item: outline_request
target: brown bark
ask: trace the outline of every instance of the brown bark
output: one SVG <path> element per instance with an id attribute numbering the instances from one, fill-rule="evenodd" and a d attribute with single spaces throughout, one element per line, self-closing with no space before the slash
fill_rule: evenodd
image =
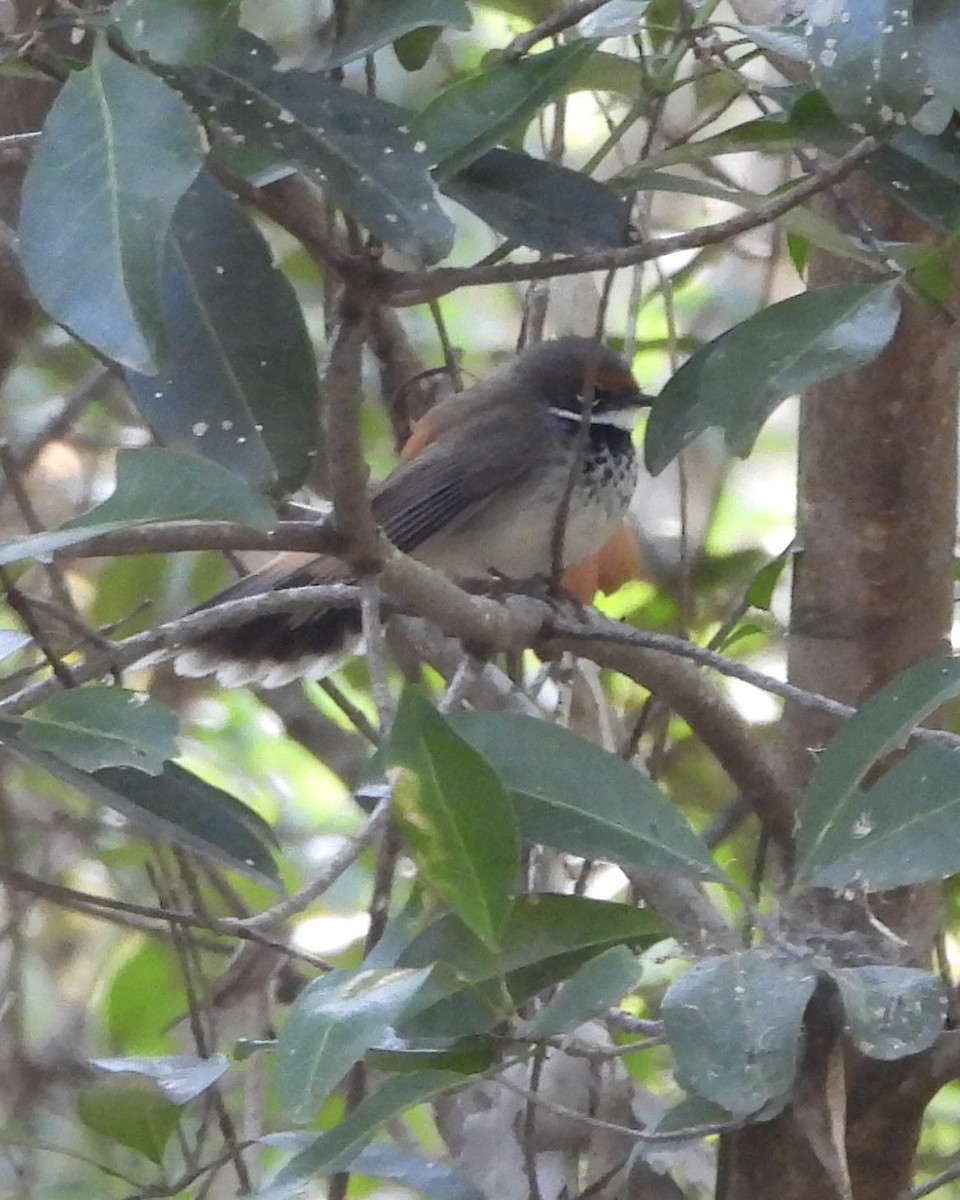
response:
<path id="1" fill-rule="evenodd" d="M 911 663 L 946 652 L 952 615 L 957 453 L 956 396 L 960 336 L 946 310 L 905 294 L 902 319 L 890 345 L 874 363 L 815 388 L 804 399 L 801 418 L 798 493 L 798 555 L 794 571 L 792 620 L 788 654 L 790 682 L 856 705 Z M 793 1104 L 774 1121 L 747 1129 L 729 1140 L 725 1200 L 836 1200 L 843 1186 L 811 1130 L 809 1105 L 845 1114 L 845 1146 L 839 1147 L 838 1162 L 846 1158 L 852 1200 L 905 1200 L 911 1193 L 912 1166 L 920 1122 L 934 1087 L 924 1083 L 925 1055 L 895 1063 L 871 1062 L 845 1050 L 845 1084 L 838 1099 L 817 1084 L 839 1032 L 838 1015 L 821 1011 L 819 995 L 810 1019 L 833 1024 L 835 1039 L 811 1040 Z M 852 207 L 884 241 L 930 241 L 930 231 L 866 180 L 858 177 L 821 202 L 828 218 L 847 229 Z M 871 898 L 870 910 L 908 942 L 907 959 L 926 961 L 940 915 L 936 888 L 912 888 Z M 815 753 L 836 731 L 832 717 L 788 707 L 783 728 L 783 751 L 790 783 L 800 789 L 814 764 Z M 889 960 L 896 947 L 870 924 L 865 905 L 817 894 L 794 916 L 837 931 L 857 929 L 879 958 Z M 810 266 L 813 287 L 865 278 L 862 268 L 818 253 Z"/>

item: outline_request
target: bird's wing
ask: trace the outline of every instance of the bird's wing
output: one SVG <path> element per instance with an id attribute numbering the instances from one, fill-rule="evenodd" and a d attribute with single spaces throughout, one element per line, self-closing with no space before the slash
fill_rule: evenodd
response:
<path id="1" fill-rule="evenodd" d="M 467 420 L 442 428 L 434 440 L 429 441 L 418 428 L 424 447 L 398 465 L 377 489 L 372 498 L 373 514 L 391 542 L 404 552 L 412 552 L 438 533 L 461 526 L 505 487 L 517 481 L 529 467 L 533 453 L 542 449 L 542 432 L 530 415 L 513 412 L 508 405 L 499 405 L 492 411 L 486 406 L 474 411 Z"/>

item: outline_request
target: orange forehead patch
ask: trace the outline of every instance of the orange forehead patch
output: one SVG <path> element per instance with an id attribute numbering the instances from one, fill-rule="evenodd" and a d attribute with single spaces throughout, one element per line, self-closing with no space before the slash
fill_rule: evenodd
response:
<path id="1" fill-rule="evenodd" d="M 615 368 L 608 368 L 602 367 L 597 369 L 594 378 L 594 386 L 598 389 L 606 392 L 617 393 L 634 390 L 637 386 L 633 377 L 628 371 Z"/>

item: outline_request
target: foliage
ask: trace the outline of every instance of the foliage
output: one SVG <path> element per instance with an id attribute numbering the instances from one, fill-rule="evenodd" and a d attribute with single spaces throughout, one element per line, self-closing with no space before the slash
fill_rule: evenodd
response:
<path id="1" fill-rule="evenodd" d="M 810 997 L 829 991 L 851 1043 L 865 1058 L 895 1063 L 933 1048 L 945 1029 L 946 985 L 927 968 L 848 958 L 808 930 L 779 929 L 771 905 L 803 904 L 822 888 L 850 898 L 960 876 L 956 740 L 910 739 L 920 722 L 960 693 L 956 660 L 922 661 L 868 699 L 819 756 L 789 833 L 762 786 L 753 793 L 689 708 L 661 700 L 646 676 L 590 647 L 625 645 L 625 629 L 690 635 L 658 646 L 728 669 L 696 648 L 724 649 L 731 672 L 780 649 L 784 517 L 732 481 L 717 505 L 729 453 L 780 473 L 787 397 L 875 360 L 893 338 L 905 296 L 942 299 L 960 202 L 955 73 L 940 49 L 960 39 L 956 6 L 868 0 L 802 28 L 719 22 L 717 4 L 624 0 L 585 6 L 578 25 L 550 1 L 363 0 L 296 34 L 261 6 L 229 0 L 119 0 L 36 20 L 8 38 L 2 68 L 15 89 L 24 71 L 59 84 L 22 181 L 18 262 L 43 319 L 19 338 L 17 367 L 7 374 L 0 580 L 7 596 L 4 633 L 2 867 L 8 898 L 10 1049 L 0 1099 L 27 1094 L 7 1112 L 8 1141 L 30 1165 L 14 1195 L 193 1194 L 217 1177 L 274 1200 L 344 1172 L 398 1181 L 427 1197 L 493 1196 L 461 1162 L 441 1162 L 456 1095 L 520 1097 L 517 1179 L 557 1148 L 571 1149 L 582 1194 L 609 1195 L 640 1162 L 708 1195 L 689 1157 L 690 1138 L 770 1120 L 799 1092 Z M 184 610 L 217 590 L 237 549 L 310 548 L 291 501 L 301 486 L 336 491 L 353 370 L 344 331 L 359 330 L 379 373 L 356 429 L 375 468 L 384 468 L 432 395 L 424 357 L 458 382 L 545 329 L 603 330 L 658 396 L 644 434 L 648 471 L 674 482 L 684 454 L 685 546 L 633 513 L 645 574 L 593 613 L 554 619 L 503 672 L 427 632 L 401 628 L 388 667 L 382 642 L 327 683 L 251 695 L 180 678 L 142 656 L 178 645 Z M 856 167 L 937 231 L 912 245 L 887 245 L 861 224 L 837 228 L 811 200 Z M 646 1088 L 651 1110 L 603 1109 L 636 1135 L 614 1154 L 571 1125 L 535 1136 L 538 1091 L 553 1119 L 587 1113 L 585 1074 L 601 1062 L 606 1095 Z M 740 788 L 783 857 L 764 882 L 753 829 L 709 820 Z M 859 264 L 863 281 L 804 288 L 810 253 Z M 765 762 L 767 730 L 710 684 L 716 707 Z M 48 1081 L 39 1063 L 77 1028 L 65 1066 Z M 29 1001 L 47 985 L 63 999 L 63 1015 Z M 580 644 L 589 663 L 566 665 L 559 654 Z M 796 65 L 785 84 L 763 57 Z M 266 1094 L 255 1122 L 244 1104 Z"/>

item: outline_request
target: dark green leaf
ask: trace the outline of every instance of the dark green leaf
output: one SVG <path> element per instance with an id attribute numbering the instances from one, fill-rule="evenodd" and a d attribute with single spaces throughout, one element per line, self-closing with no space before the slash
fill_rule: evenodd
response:
<path id="1" fill-rule="evenodd" d="M 796 882 L 807 882 L 828 862 L 834 861 L 838 851 L 857 830 L 854 813 L 859 813 L 860 797 L 853 794 L 870 768 L 882 757 L 903 745 L 911 731 L 943 703 L 960 693 L 960 659 L 928 659 L 907 669 L 867 700 L 823 752 L 811 777 L 799 812 Z"/>
<path id="2" fill-rule="evenodd" d="M 842 120 L 868 128 L 877 128 L 905 122 L 923 103 L 927 75 L 926 66 L 913 25 L 912 5 L 901 0 L 858 0 L 857 4 L 830 5 L 811 8 L 808 53 L 815 81 L 832 108 Z"/>
<path id="3" fill-rule="evenodd" d="M 519 872 L 519 836 L 512 807 L 494 770 L 414 688 L 407 688 L 401 699 L 386 755 L 389 762 L 402 769 L 393 777 L 393 800 L 403 832 L 423 879 L 438 893 L 469 929 L 492 948 L 496 948 L 509 914 Z"/>
<path id="4" fill-rule="evenodd" d="M 766 611 L 770 610 L 773 593 L 787 564 L 791 559 L 795 548 L 792 543 L 784 552 L 764 565 L 755 575 L 745 593 L 745 601 L 749 606 Z"/>
<path id="5" fill-rule="evenodd" d="M 469 30 L 473 22 L 468 5 L 462 0 L 354 0 L 346 9 L 345 27 L 339 37 L 321 43 L 318 67 L 328 69 L 369 54 L 395 41 L 407 33 L 428 26 Z"/>
<path id="6" fill-rule="evenodd" d="M 205 61 L 225 51 L 237 29 L 240 0 L 123 0 L 112 8 L 112 14 L 126 42 L 132 49 L 150 56 L 154 61 L 169 64 L 193 64 Z"/>
<path id="7" fill-rule="evenodd" d="M 270 528 L 277 518 L 267 502 L 243 480 L 216 463 L 160 447 L 142 447 L 134 449 L 120 448 L 116 455 L 116 488 L 109 498 L 92 510 L 63 524 L 63 530 L 90 530 L 103 526 L 117 527 L 129 523 L 190 517 L 231 520 L 256 528 Z"/>
<path id="8" fill-rule="evenodd" d="M 270 827 L 252 810 L 233 797 L 173 763 L 166 763 L 162 775 L 150 776 L 128 767 L 109 767 L 90 774 L 78 770 L 53 755 L 24 744 L 17 735 L 20 727 L 10 720 L 0 722 L 0 738 L 5 749 L 15 757 L 39 767 L 100 805 L 115 809 L 150 836 L 171 841 L 243 873 L 260 882 L 275 886 L 279 874 L 268 848 L 275 843 Z"/>
<path id="9" fill-rule="evenodd" d="M 178 206 L 167 241 L 161 280 L 161 306 L 168 347 L 156 376 L 125 373 L 136 407 L 167 444 L 187 448 L 229 469 L 262 490 L 279 485 L 287 492 L 301 486 L 317 449 L 320 425 L 316 364 L 303 316 L 291 284 L 275 266 L 269 246 L 235 200 L 208 174 L 203 172 Z"/>
<path id="10" fill-rule="evenodd" d="M 435 165 L 435 177 L 446 180 L 502 141 L 513 131 L 524 126 L 539 109 L 563 91 L 594 49 L 594 42 L 581 40 L 470 76 L 451 85 L 439 93 L 411 123 L 415 133 L 427 143 L 429 160 Z"/>
<path id="11" fill-rule="evenodd" d="M 109 358 L 139 371 L 155 371 L 162 331 L 159 298 L 159 266 L 162 247 L 176 204 L 198 174 L 204 157 L 197 123 L 180 98 L 148 73 L 119 58 L 100 43 L 89 68 L 72 75 L 52 107 L 24 183 L 20 223 L 20 257 L 31 288 L 50 316 Z"/>
<path id="12" fill-rule="evenodd" d="M 789 1091 L 795 1077 L 804 1011 L 817 981 L 813 969 L 797 960 L 775 957 L 764 949 L 705 959 L 680 976 L 669 987 L 661 1005 L 665 1031 L 676 1060 L 675 1075 L 681 1086 L 739 1116 L 747 1116 Z"/>
<path id="13" fill-rule="evenodd" d="M 178 1108 L 167 1101 L 152 1082 L 134 1074 L 97 1080 L 81 1089 L 78 1101 L 78 1114 L 83 1125 L 113 1142 L 130 1149 L 159 1165 L 167 1142 L 181 1119 Z"/>
<path id="14" fill-rule="evenodd" d="M 439 27 L 426 26 L 403 35 L 394 42 L 394 52 L 401 66 L 408 72 L 418 71 L 425 66 L 442 31 Z"/>
<path id="15" fill-rule="evenodd" d="M 853 790 L 836 803 L 823 830 L 800 864 L 797 884 L 838 888 L 854 885 L 872 891 L 934 881 L 960 872 L 960 848 L 956 836 L 960 804 L 960 758 L 955 752 L 936 745 L 922 745 L 896 764 L 867 791 Z"/>
<path id="16" fill-rule="evenodd" d="M 490 150 L 443 183 L 443 192 L 481 217 L 488 224 L 509 239 L 537 250 L 559 253 L 579 253 L 622 246 L 628 243 L 628 206 L 626 198 L 585 175 L 553 163 L 503 149 Z"/>
<path id="17" fill-rule="evenodd" d="M 275 1082 L 281 1104 L 297 1120 L 310 1120 L 325 1097 L 334 1089 L 348 1069 L 392 1028 L 424 984 L 432 968 L 417 970 L 374 971 L 367 969 L 334 971 L 311 982 L 296 1000 L 280 1032 L 276 1052 Z"/>
<path id="18" fill-rule="evenodd" d="M 941 979 L 929 972 L 901 966 L 875 965 L 862 967 L 831 970 L 831 975 L 839 987 L 849 1033 L 861 1052 L 871 1058 L 890 1061 L 920 1053 L 930 1048 L 943 1030 L 947 1012 L 947 999 Z"/>
<path id="19" fill-rule="evenodd" d="M 864 163 L 867 173 L 886 188 L 899 202 L 916 214 L 952 233 L 960 222 L 960 158 L 954 133 L 951 129 L 938 137 L 926 136 L 908 129 L 889 145 L 882 146 Z"/>
<path id="20" fill-rule="evenodd" d="M 655 474 L 663 470 L 690 441 L 710 427 L 721 428 L 730 452 L 746 457 L 766 419 L 784 398 L 875 358 L 891 339 L 899 318 L 900 308 L 896 281 L 878 283 L 844 284 L 815 289 L 772 305 L 702 347 L 671 377 L 654 406 L 646 430 L 645 455 L 648 468 Z"/>
<path id="21" fill-rule="evenodd" d="M 110 1074 L 126 1073 L 143 1076 L 152 1081 L 167 1102 L 179 1107 L 200 1095 L 220 1079 L 229 1069 L 229 1061 L 225 1055 L 217 1053 L 206 1059 L 191 1055 L 139 1056 L 91 1059 L 91 1065 Z"/>
<path id="22" fill-rule="evenodd" d="M 456 717 L 451 724 L 489 761 L 511 795 L 523 837 L 579 856 L 606 859 L 615 863 L 722 880 L 723 876 L 703 842 L 675 806 L 651 780 L 626 763 L 575 734 L 551 723 L 520 715 L 473 713 Z"/>
<path id="23" fill-rule="evenodd" d="M 699 1096 L 688 1096 L 666 1111 L 658 1120 L 652 1130 L 659 1135 L 676 1132 L 676 1142 L 666 1142 L 666 1146 L 679 1145 L 691 1138 L 702 1140 L 703 1132 L 684 1135 L 684 1131 L 689 1129 L 700 1130 L 704 1126 L 732 1127 L 742 1123 L 742 1118 L 733 1116 L 727 1109 Z M 663 1148 L 664 1143 L 659 1140 L 650 1147 L 654 1151 Z"/>
<path id="24" fill-rule="evenodd" d="M 386 1079 L 351 1112 L 346 1115 L 334 1128 L 321 1134 L 278 1172 L 262 1199 L 277 1200 L 302 1195 L 304 1181 L 331 1173 L 352 1161 L 362 1147 L 384 1123 L 402 1111 L 431 1099 L 437 1095 L 463 1085 L 464 1079 L 462 1075 L 444 1071 L 429 1071 L 416 1074 Z"/>
<path id="25" fill-rule="evenodd" d="M 454 1071 L 463 1075 L 481 1074 L 491 1068 L 497 1060 L 501 1049 L 493 1038 L 480 1035 L 456 1038 L 429 1038 L 407 1039 L 392 1034 L 385 1045 L 372 1048 L 366 1056 L 367 1063 L 375 1070 L 398 1074 L 435 1070 Z"/>
<path id="26" fill-rule="evenodd" d="M 524 1027 L 524 1036 L 532 1038 L 546 1038 L 566 1034 L 584 1021 L 599 1015 L 618 1004 L 626 994 L 638 986 L 643 972 L 642 962 L 624 946 L 614 946 L 586 962 L 567 980 L 547 1003 Z"/>
<path id="27" fill-rule="evenodd" d="M 403 1023 L 403 1036 L 454 1037 L 486 1031 L 543 987 L 569 978 L 582 963 L 612 946 L 648 947 L 663 936 L 663 926 L 650 913 L 619 904 L 580 897 L 545 893 L 517 897 L 502 939 L 502 952 L 494 955 L 455 916 L 448 915 L 424 929 L 398 956 L 398 965 L 415 968 L 441 962 L 446 969 L 435 971 Z"/>
<path id="28" fill-rule="evenodd" d="M 20 738 L 33 747 L 50 752 L 80 770 L 93 771 L 109 766 L 129 766 L 152 775 L 160 774 L 165 761 L 179 754 L 176 739 L 178 724 L 176 714 L 163 703 L 121 688 L 89 686 L 65 691 L 21 718 Z"/>
<path id="29" fill-rule="evenodd" d="M 241 31 L 233 53 L 203 68 L 164 69 L 163 74 L 194 104 L 211 114 L 248 148 L 259 150 L 278 164 L 296 165 L 327 190 L 334 201 L 389 245 L 419 261 L 434 262 L 446 256 L 453 242 L 454 227 L 438 204 L 436 188 L 431 179 L 426 144 L 407 129 L 407 114 L 398 107 L 343 87 L 303 70 L 276 71 L 276 56 L 266 44 Z"/>

